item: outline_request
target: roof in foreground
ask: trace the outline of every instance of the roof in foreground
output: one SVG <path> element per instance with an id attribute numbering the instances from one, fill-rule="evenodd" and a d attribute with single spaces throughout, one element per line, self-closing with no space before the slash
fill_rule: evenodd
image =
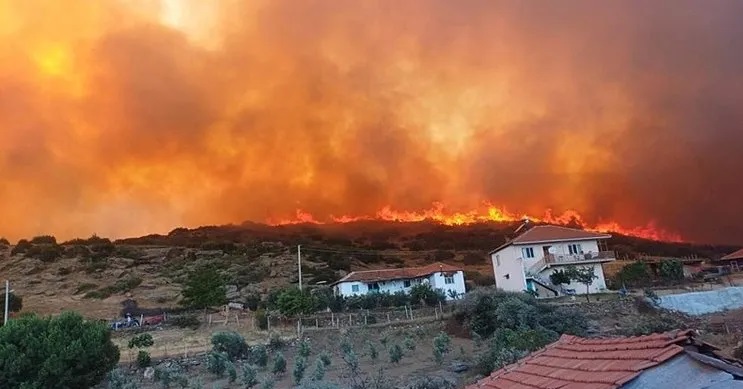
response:
<path id="1" fill-rule="evenodd" d="M 461 268 L 439 262 L 419 267 L 399 268 L 362 271 L 355 271 L 350 273 L 335 283 L 345 282 L 362 281 L 371 282 L 388 280 L 416 278 L 430 275 L 437 272 L 452 272 L 461 271 Z"/>
<path id="2" fill-rule="evenodd" d="M 521 244 L 540 243 L 582 240 L 605 239 L 611 238 L 611 234 L 593 232 L 584 230 L 560 226 L 548 225 L 539 225 L 531 228 L 512 240 L 507 242 L 490 252 L 491 254 L 501 249 L 513 244 Z"/>
<path id="3" fill-rule="evenodd" d="M 568 335 L 564 335 L 557 341 L 515 363 L 494 372 L 489 376 L 465 389 L 548 389 L 565 388 L 578 389 L 612 389 L 617 388 L 637 377 L 642 371 L 663 363 L 684 351 L 682 346 L 691 338 L 692 330 L 669 332 L 644 336 L 602 339 L 589 339 Z"/>
<path id="4" fill-rule="evenodd" d="M 721 258 L 723 260 L 728 260 L 743 259 L 743 249 L 741 249 L 736 251 Z"/>

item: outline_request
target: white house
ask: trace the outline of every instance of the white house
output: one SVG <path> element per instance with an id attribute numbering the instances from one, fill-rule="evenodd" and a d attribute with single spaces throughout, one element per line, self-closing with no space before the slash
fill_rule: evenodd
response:
<path id="1" fill-rule="evenodd" d="M 587 290 L 592 294 L 606 289 L 602 263 L 615 260 L 615 254 L 607 249 L 606 242 L 610 235 L 557 226 L 545 225 L 533 227 L 512 240 L 490 252 L 494 272 L 496 287 L 506 291 L 534 291 L 541 297 L 556 296 L 562 294 L 586 294 L 586 286 L 573 281 L 569 284 L 553 285 L 550 280 L 550 275 L 557 270 L 565 270 L 569 265 L 578 268 L 589 266 L 593 267 L 596 278 Z"/>
<path id="2" fill-rule="evenodd" d="M 453 299 L 453 294 L 458 298 L 465 294 L 465 283 L 462 269 L 457 267 L 437 262 L 426 266 L 418 267 L 360 271 L 353 271 L 333 284 L 335 293 L 346 297 L 366 294 L 371 292 L 388 293 L 392 294 L 401 291 L 409 293 L 412 286 L 427 283 L 434 289 L 439 289 L 445 292 L 447 299 Z"/>

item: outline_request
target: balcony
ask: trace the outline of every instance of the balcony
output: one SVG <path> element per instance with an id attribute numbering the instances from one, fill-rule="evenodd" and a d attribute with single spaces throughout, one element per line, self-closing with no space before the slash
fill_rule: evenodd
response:
<path id="1" fill-rule="evenodd" d="M 581 263 L 594 262 L 606 262 L 615 260 L 615 253 L 612 251 L 602 251 L 600 252 L 592 252 L 580 254 L 547 254 L 527 268 L 525 268 L 527 274 L 538 274 L 543 270 L 553 265 L 577 265 Z"/>
<path id="2" fill-rule="evenodd" d="M 557 264 L 571 264 L 584 262 L 610 261 L 615 259 L 615 253 L 612 251 L 602 251 L 598 252 L 593 252 L 578 254 L 546 254 L 544 257 L 544 261 L 546 265 Z"/>

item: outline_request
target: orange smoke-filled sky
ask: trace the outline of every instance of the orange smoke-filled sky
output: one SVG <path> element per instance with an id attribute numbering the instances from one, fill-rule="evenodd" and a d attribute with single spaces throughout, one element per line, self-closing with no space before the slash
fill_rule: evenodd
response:
<path id="1" fill-rule="evenodd" d="M 743 243 L 743 50 L 743 1 L 457 1 L 161 0 L 0 0 L 0 234 L 13 239 L 44 233 L 66 238 L 93 234 L 117 237 L 167 231 L 175 227 L 291 218 L 299 208 L 318 217 L 373 214 L 386 206 L 405 211 L 425 210 L 440 202 L 455 210 L 468 210 L 486 201 L 519 213 L 538 215 L 574 209 L 592 223 L 613 221 L 629 227 L 652 224 L 693 241 Z"/>

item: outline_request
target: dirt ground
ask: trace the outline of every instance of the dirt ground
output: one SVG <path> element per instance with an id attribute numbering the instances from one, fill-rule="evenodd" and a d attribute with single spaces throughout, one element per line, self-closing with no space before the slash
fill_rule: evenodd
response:
<path id="1" fill-rule="evenodd" d="M 433 339 L 444 327 L 444 321 L 433 322 L 373 328 L 329 329 L 306 331 L 303 336 L 310 342 L 311 351 L 305 376 L 306 381 L 315 367 L 318 354 L 323 351 L 330 353 L 332 362 L 326 373 L 324 381 L 336 383 L 342 386 L 346 382 L 348 370 L 341 359 L 340 343 L 343 338 L 349 339 L 355 352 L 359 357 L 361 369 L 366 374 L 381 374 L 397 383 L 404 384 L 416 377 L 438 376 L 449 379 L 461 385 L 474 380 L 472 369 L 464 373 L 454 373 L 447 369 L 453 363 L 473 363 L 472 357 L 475 353 L 475 344 L 471 339 L 452 337 L 451 349 L 440 366 L 433 357 Z M 165 330 L 152 332 L 156 345 L 150 350 L 155 358 L 161 355 L 163 348 L 158 348 L 158 344 L 193 344 L 192 352 L 200 348 L 203 341 L 209 338 L 210 333 L 220 330 L 216 328 L 208 331 L 202 330 L 183 333 L 183 339 L 179 338 L 178 331 Z M 200 381 L 206 388 L 241 388 L 239 377 L 237 382 L 230 384 L 226 378 L 219 378 L 206 371 L 205 358 L 201 355 L 185 365 L 190 366 L 185 372 L 191 382 Z M 294 386 L 292 372 L 297 353 L 297 341 L 289 341 L 281 351 L 287 362 L 287 370 L 285 374 L 275 376 L 268 371 L 274 354 L 269 354 L 269 367 L 259 373 L 259 381 L 269 377 L 275 379 L 275 388 L 289 388 Z M 143 378 L 143 370 L 134 368 L 130 363 L 122 363 L 123 369 L 133 378 L 140 388 L 160 388 L 161 384 L 152 380 Z M 389 362 L 388 347 L 394 344 L 400 345 L 404 351 L 404 358 L 397 364 Z M 245 334 L 248 342 L 253 344 L 264 343 L 268 334 L 264 333 Z M 179 351 L 176 358 L 170 350 L 170 358 L 164 359 L 160 366 L 173 363 L 177 360 L 183 360 L 183 353 Z M 369 356 L 368 346 L 371 342 L 380 354 L 376 361 Z M 413 338 L 415 346 L 414 350 L 406 349 L 403 340 L 407 337 Z M 122 344 L 129 339 L 123 336 L 116 339 L 117 344 Z M 129 353 L 123 350 L 122 360 Z M 238 362 L 238 378 L 240 375 L 240 367 Z"/>

